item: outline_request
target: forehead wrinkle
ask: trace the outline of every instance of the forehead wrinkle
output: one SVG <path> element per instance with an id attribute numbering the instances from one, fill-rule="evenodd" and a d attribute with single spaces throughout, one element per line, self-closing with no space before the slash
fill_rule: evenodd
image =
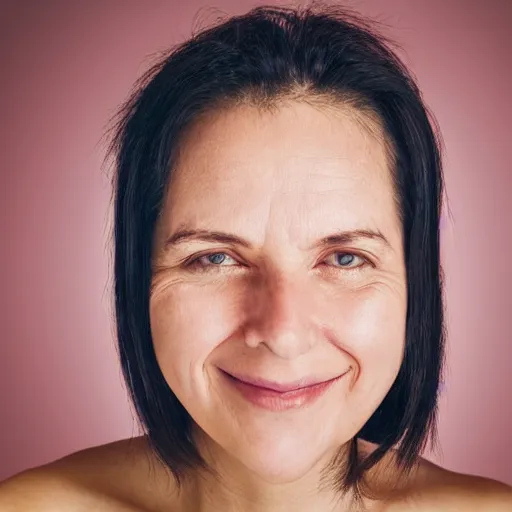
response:
<path id="1" fill-rule="evenodd" d="M 337 119 L 343 119 L 339 127 L 332 116 L 326 115 L 334 131 L 339 130 L 341 138 L 353 140 L 354 144 L 349 144 L 345 157 L 333 142 L 332 134 L 324 145 L 307 145 L 305 150 L 288 147 L 283 156 L 283 147 L 270 141 L 269 147 L 264 145 L 261 151 L 262 159 L 254 158 L 254 142 L 249 141 L 249 154 L 243 152 L 248 138 L 243 136 L 241 145 L 229 143 L 229 133 L 245 126 L 252 138 L 252 126 L 256 129 L 255 139 L 266 138 L 265 124 L 247 122 L 240 124 L 241 119 L 235 117 L 235 124 L 229 124 L 233 118 L 222 117 L 216 119 L 228 119 L 228 129 L 214 122 L 212 132 L 203 124 L 196 136 L 189 139 L 190 144 L 183 161 L 181 182 L 195 191 L 194 205 L 185 206 L 185 210 L 196 209 L 198 204 L 204 203 L 204 198 L 221 197 L 215 193 L 229 192 L 232 208 L 243 209 L 247 202 L 244 198 L 244 191 L 248 190 L 249 207 L 257 208 L 257 216 L 264 219 L 265 240 L 271 235 L 272 219 L 279 213 L 281 204 L 289 198 L 296 200 L 295 194 L 302 198 L 298 206 L 291 203 L 296 212 L 287 219 L 290 224 L 302 217 L 305 222 L 311 223 L 311 203 L 322 203 L 332 194 L 340 193 L 340 203 L 349 189 L 359 187 L 370 188 L 376 178 L 384 178 L 382 174 L 374 171 L 385 166 L 385 159 L 377 158 L 382 146 L 382 141 L 372 137 L 345 114 Z M 277 227 L 286 231 L 285 236 L 291 236 L 290 226 L 286 229 L 286 223 L 278 223 Z M 239 173 L 260 177 L 258 179 L 239 180 Z M 232 211 L 229 215 L 240 215 L 240 211 Z M 332 156 L 321 156 L 326 153 L 337 152 Z M 305 137 L 304 133 L 299 131 L 299 137 Z M 176 190 L 178 202 L 181 194 Z M 280 125 L 286 118 L 279 118 Z M 305 171 L 299 167 L 310 167 Z M 221 217 L 227 214 L 219 212 Z"/>
<path id="2" fill-rule="evenodd" d="M 186 161 L 193 157 L 194 168 L 198 166 L 197 158 L 201 158 L 200 166 L 207 168 L 220 157 L 218 165 L 233 171 L 227 175 L 227 179 L 239 169 L 253 165 L 254 158 L 248 159 L 245 149 L 247 139 L 251 147 L 251 140 L 262 138 L 262 143 L 268 137 L 266 128 L 269 123 L 279 123 L 274 128 L 288 122 L 286 118 L 289 114 L 294 121 L 301 113 L 292 109 L 287 109 L 284 117 L 265 116 L 253 108 L 248 114 L 257 114 L 257 122 L 241 122 L 241 117 L 245 118 L 245 110 L 235 109 L 217 112 L 203 119 L 203 123 L 196 123 L 195 127 L 184 140 L 182 149 L 185 153 Z M 364 129 L 359 120 L 360 115 L 354 115 L 353 109 L 341 108 L 320 110 L 322 117 L 332 128 L 333 133 L 341 129 L 343 139 L 351 139 L 350 154 L 346 159 L 353 166 L 367 165 L 373 159 L 374 149 L 382 150 L 382 138 L 377 138 L 375 132 L 369 131 L 366 122 Z M 297 148 L 292 137 L 293 147 L 288 147 L 287 131 L 283 130 L 283 137 L 278 146 L 274 144 L 262 144 L 258 149 L 258 159 L 264 158 L 266 153 L 267 166 L 272 159 L 284 165 L 278 165 L 268 171 L 274 174 L 280 169 L 287 170 L 287 166 L 283 159 L 309 160 L 313 165 L 320 160 L 345 159 L 340 155 L 322 158 L 322 154 L 310 155 L 309 151 L 317 149 L 314 144 L 301 154 L 301 147 Z M 242 134 L 241 144 L 231 145 L 229 132 L 234 130 L 237 137 Z M 266 171 L 260 166 L 257 170 L 259 177 Z M 309 140 L 309 135 L 299 132 L 298 136 Z M 386 158 L 377 158 L 376 163 L 385 162 Z M 301 179 L 293 174 L 287 179 Z M 283 152 L 292 154 L 283 156 Z M 243 133 L 249 131 L 248 137 Z M 354 155 L 358 161 L 354 163 Z M 228 152 L 223 151 L 227 146 Z M 371 122 L 372 129 L 375 123 Z M 189 135 L 195 132 L 195 136 Z M 226 179 L 225 173 L 222 177 Z"/>

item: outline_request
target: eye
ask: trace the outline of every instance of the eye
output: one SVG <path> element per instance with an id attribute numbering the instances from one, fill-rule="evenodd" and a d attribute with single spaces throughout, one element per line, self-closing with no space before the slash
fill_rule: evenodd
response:
<path id="1" fill-rule="evenodd" d="M 324 262 L 335 267 L 341 268 L 352 269 L 356 269 L 364 266 L 370 262 L 367 259 L 361 256 L 352 253 L 342 252 L 335 252 L 328 257 Z"/>
<path id="2" fill-rule="evenodd" d="M 207 270 L 209 266 L 210 267 L 221 267 L 237 265 L 239 263 L 231 257 L 225 253 L 221 252 L 216 252 L 212 253 L 204 254 L 191 260 L 187 265 L 187 267 L 191 267 L 197 269 L 203 269 Z"/>

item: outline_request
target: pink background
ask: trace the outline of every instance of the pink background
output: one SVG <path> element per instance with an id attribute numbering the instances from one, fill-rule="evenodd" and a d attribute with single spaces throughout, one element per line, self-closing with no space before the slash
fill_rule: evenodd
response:
<path id="1" fill-rule="evenodd" d="M 104 150 L 100 138 L 109 116 L 127 94 L 133 82 L 150 63 L 150 55 L 189 36 L 198 8 L 211 4 L 233 15 L 259 3 L 238 0 L 198 1 L 2 1 L 0 13 L 1 210 L 0 371 L 0 479 L 86 447 L 132 435 L 138 432 L 123 387 L 112 336 L 108 234 L 110 190 L 106 172 L 100 168 Z M 443 229 L 443 255 L 447 276 L 449 367 L 440 416 L 441 453 L 430 457 L 451 469 L 495 478 L 512 484 L 511 321 L 512 182 L 510 140 L 512 114 L 510 65 L 512 2 L 505 0 L 385 0 L 351 2 L 355 7 L 388 23 L 405 50 L 402 57 L 417 75 L 427 102 L 436 114 L 442 128 L 447 149 L 446 178 L 451 211 Z M 200 10 L 199 20 L 215 20 L 211 10 Z"/>

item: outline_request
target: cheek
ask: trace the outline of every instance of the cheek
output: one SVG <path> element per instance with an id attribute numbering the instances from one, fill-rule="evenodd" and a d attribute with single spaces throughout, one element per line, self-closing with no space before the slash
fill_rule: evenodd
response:
<path id="1" fill-rule="evenodd" d="M 360 291 L 354 296 L 344 298 L 338 305 L 339 319 L 336 324 L 336 339 L 342 349 L 350 355 L 355 364 L 355 371 L 346 395 L 347 404 L 354 413 L 354 421 L 360 421 L 360 427 L 380 404 L 391 387 L 398 373 L 403 357 L 405 341 L 406 306 L 405 294 L 393 291 L 386 287 L 373 286 L 364 291 Z"/>
<path id="2" fill-rule="evenodd" d="M 216 347 L 231 335 L 236 324 L 237 306 L 240 301 L 240 294 L 228 289 L 227 285 L 211 286 L 190 285 L 182 283 L 165 286 L 156 286 L 152 295 L 150 305 L 151 332 L 158 363 L 169 385 L 177 395 L 181 392 L 195 392 L 206 393 L 207 383 L 203 372 L 206 359 Z"/>
<path id="3" fill-rule="evenodd" d="M 386 360 L 393 359 L 400 355 L 403 347 L 405 328 L 405 301 L 400 294 L 394 293 L 373 286 L 355 293 L 355 297 L 345 297 L 340 310 L 343 324 L 338 327 L 347 333 L 343 338 L 363 361 L 369 362 L 384 356 Z"/>

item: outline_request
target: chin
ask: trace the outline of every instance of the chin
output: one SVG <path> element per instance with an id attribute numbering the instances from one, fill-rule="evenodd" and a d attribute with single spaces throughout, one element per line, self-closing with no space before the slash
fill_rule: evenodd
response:
<path id="1" fill-rule="evenodd" d="M 246 446 L 235 455 L 242 464 L 264 481 L 274 484 L 284 484 L 296 481 L 308 474 L 313 468 L 321 462 L 326 462 L 329 456 L 334 455 L 335 449 L 329 450 L 309 443 L 305 444 L 292 436 L 288 436 L 275 442 L 258 444 L 253 443 L 250 449 Z"/>

